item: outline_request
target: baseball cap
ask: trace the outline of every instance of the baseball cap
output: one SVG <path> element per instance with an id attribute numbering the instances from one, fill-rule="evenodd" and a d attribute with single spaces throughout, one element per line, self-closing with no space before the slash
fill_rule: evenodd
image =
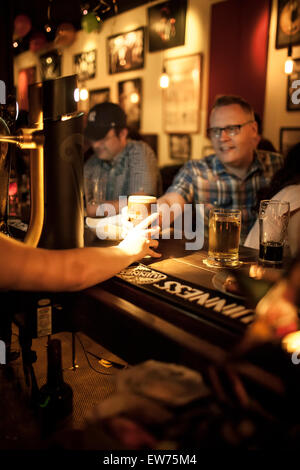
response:
<path id="1" fill-rule="evenodd" d="M 126 127 L 126 114 L 119 105 L 113 103 L 107 102 L 97 104 L 89 111 L 87 121 L 87 125 L 85 130 L 85 134 L 86 138 L 90 140 L 95 141 L 99 140 L 105 137 L 109 130 L 113 128 L 121 128 L 121 129 Z"/>

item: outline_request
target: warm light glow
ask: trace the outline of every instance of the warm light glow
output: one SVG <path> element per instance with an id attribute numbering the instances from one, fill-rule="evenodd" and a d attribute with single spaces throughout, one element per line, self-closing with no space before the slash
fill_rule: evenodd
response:
<path id="1" fill-rule="evenodd" d="M 86 9 L 83 10 L 83 15 L 87 15 L 88 14 L 88 10 Z"/>
<path id="2" fill-rule="evenodd" d="M 160 77 L 160 87 L 163 88 L 168 88 L 169 84 L 169 78 L 167 74 L 165 73 L 163 73 Z"/>
<path id="3" fill-rule="evenodd" d="M 46 58 L 46 62 L 47 64 L 51 64 L 52 63 L 52 59 L 50 56 Z"/>
<path id="4" fill-rule="evenodd" d="M 72 115 L 65 115 L 61 116 L 61 121 L 66 121 L 72 118 Z"/>
<path id="5" fill-rule="evenodd" d="M 285 62 L 285 73 L 287 74 L 291 74 L 293 71 L 293 67 L 294 63 L 292 59 L 290 58 L 288 58 Z"/>
<path id="6" fill-rule="evenodd" d="M 138 103 L 140 98 L 139 97 L 138 93 L 134 92 L 135 93 L 131 93 L 130 98 L 130 102 L 133 103 Z"/>
<path id="7" fill-rule="evenodd" d="M 282 340 L 282 345 L 285 350 L 289 353 L 297 352 L 300 351 L 300 331 L 296 331 L 285 336 Z"/>
<path id="8" fill-rule="evenodd" d="M 192 77 L 194 81 L 197 81 L 199 78 L 199 70 L 197 69 L 193 69 L 192 72 Z"/>
<path id="9" fill-rule="evenodd" d="M 47 33 L 51 32 L 52 29 L 51 26 L 47 24 L 45 27 L 45 29 Z"/>
<path id="10" fill-rule="evenodd" d="M 79 102 L 80 98 L 79 88 L 76 88 L 74 91 L 74 98 L 75 102 Z"/>
<path id="11" fill-rule="evenodd" d="M 86 101 L 88 98 L 89 94 L 87 89 L 86 88 L 82 88 L 80 91 L 79 96 L 80 96 L 80 100 L 82 101 Z"/>
<path id="12" fill-rule="evenodd" d="M 15 119 L 17 119 L 19 115 L 19 108 L 18 101 L 16 101 L 16 115 Z"/>
<path id="13" fill-rule="evenodd" d="M 16 48 L 17 48 L 19 44 L 17 43 L 19 42 L 15 41 L 13 43 L 13 47 Z"/>
<path id="14" fill-rule="evenodd" d="M 249 277 L 257 279 L 262 279 L 265 271 L 263 267 L 256 264 L 254 264 L 250 266 L 249 273 Z"/>

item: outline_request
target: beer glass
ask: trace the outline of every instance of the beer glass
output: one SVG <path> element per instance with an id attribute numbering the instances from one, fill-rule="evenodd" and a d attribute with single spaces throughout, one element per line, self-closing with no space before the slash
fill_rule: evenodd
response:
<path id="1" fill-rule="evenodd" d="M 289 202 L 276 200 L 264 200 L 260 202 L 259 217 L 259 261 L 267 264 L 271 266 L 280 265 L 283 259 L 283 252 L 285 239 L 289 220 L 290 206 Z"/>
<path id="2" fill-rule="evenodd" d="M 233 267 L 239 265 L 239 247 L 241 223 L 241 211 L 237 209 L 230 209 L 214 208 L 210 210 L 209 219 L 209 243 L 207 264 L 214 267 Z"/>
<path id="3" fill-rule="evenodd" d="M 142 195 L 133 195 L 128 197 L 128 219 L 132 222 L 134 226 L 136 225 L 153 213 L 157 211 L 157 201 L 156 197 L 152 196 Z"/>

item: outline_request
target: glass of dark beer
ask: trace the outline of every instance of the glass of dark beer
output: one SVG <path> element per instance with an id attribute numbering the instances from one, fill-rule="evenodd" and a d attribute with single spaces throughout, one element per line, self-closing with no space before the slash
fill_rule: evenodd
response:
<path id="1" fill-rule="evenodd" d="M 260 202 L 259 217 L 259 261 L 270 266 L 282 265 L 284 245 L 289 220 L 290 208 L 289 202 L 276 200 L 264 200 Z"/>
<path id="2" fill-rule="evenodd" d="M 209 219 L 209 238 L 208 259 L 206 260 L 206 264 L 216 267 L 233 267 L 239 265 L 239 247 L 241 223 L 241 211 L 237 209 L 230 209 L 214 208 L 210 210 Z"/>

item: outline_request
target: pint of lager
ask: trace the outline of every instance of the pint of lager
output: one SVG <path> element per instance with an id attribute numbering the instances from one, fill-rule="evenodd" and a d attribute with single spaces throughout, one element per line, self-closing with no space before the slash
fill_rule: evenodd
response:
<path id="1" fill-rule="evenodd" d="M 239 246 L 241 223 L 241 211 L 233 209 L 214 209 L 216 208 L 210 210 L 209 221 L 209 235 L 208 264 L 212 266 L 236 266 L 240 263 L 238 257 L 239 251 Z"/>

